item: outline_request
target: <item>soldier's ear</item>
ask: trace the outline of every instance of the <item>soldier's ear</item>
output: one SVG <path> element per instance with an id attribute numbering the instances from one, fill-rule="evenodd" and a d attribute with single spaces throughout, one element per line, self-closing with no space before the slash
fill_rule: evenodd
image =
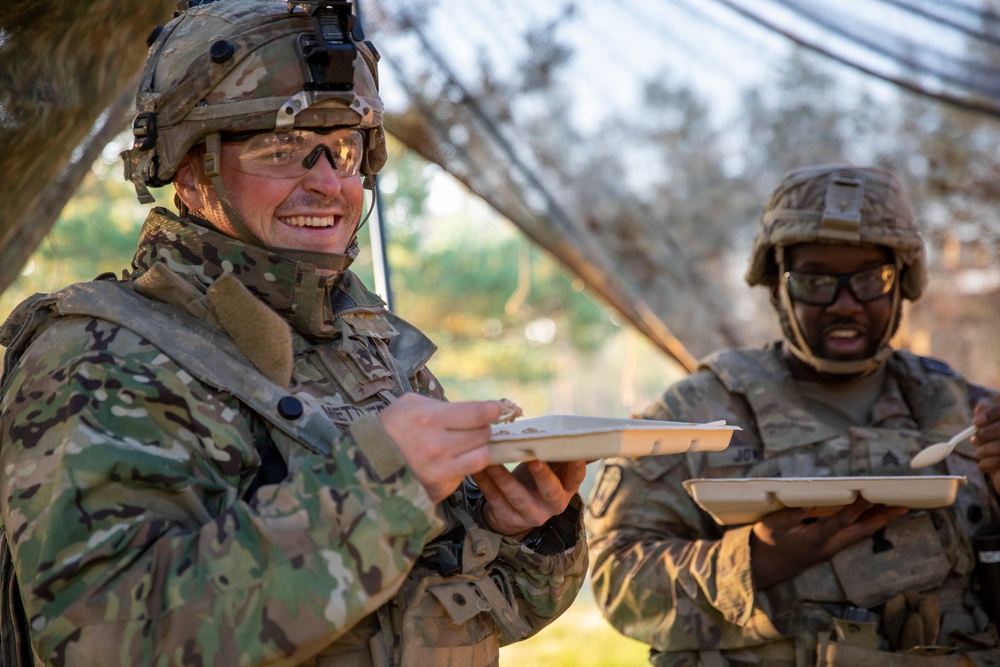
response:
<path id="1" fill-rule="evenodd" d="M 779 293 L 779 285 L 776 283 L 770 286 L 770 300 L 773 307 L 778 308 L 780 304 Z"/>
<path id="2" fill-rule="evenodd" d="M 193 151 L 189 151 L 182 160 L 175 171 L 173 182 L 177 196 L 191 211 L 199 211 L 206 207 L 203 194 L 205 177 L 200 155 Z"/>

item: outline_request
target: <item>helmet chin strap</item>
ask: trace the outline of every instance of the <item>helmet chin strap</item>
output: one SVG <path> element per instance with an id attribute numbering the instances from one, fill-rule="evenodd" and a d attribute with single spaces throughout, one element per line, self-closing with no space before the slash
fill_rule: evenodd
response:
<path id="1" fill-rule="evenodd" d="M 782 277 L 785 271 L 783 248 L 779 246 L 776 250 L 779 280 L 779 297 L 780 305 L 788 315 L 789 326 L 792 331 L 793 339 L 785 338 L 788 350 L 798 359 L 821 373 L 837 375 L 868 375 L 881 367 L 892 352 L 889 342 L 896 328 L 899 316 L 901 299 L 898 279 L 894 282 L 891 297 L 891 315 L 875 354 L 867 358 L 858 360 L 832 360 L 817 356 L 806 341 L 795 312 L 786 282 Z M 898 257 L 895 262 L 898 276 L 900 267 Z"/>
<path id="2" fill-rule="evenodd" d="M 218 132 L 209 135 L 205 138 L 206 150 L 204 158 L 204 168 L 206 176 L 210 178 L 216 196 L 227 218 L 240 240 L 257 247 L 266 248 L 265 244 L 246 226 L 241 217 L 232 205 L 224 186 L 221 175 L 221 138 Z"/>
<path id="3" fill-rule="evenodd" d="M 239 239 L 250 245 L 267 250 L 284 259 L 308 264 L 320 269 L 337 272 L 347 269 L 358 255 L 357 233 L 364 221 L 358 225 L 344 254 L 275 247 L 268 246 L 249 229 L 231 203 L 221 177 L 221 141 L 219 133 L 212 133 L 205 138 L 206 150 L 204 166 L 206 174 L 210 179 L 217 198 L 223 210 Z"/>

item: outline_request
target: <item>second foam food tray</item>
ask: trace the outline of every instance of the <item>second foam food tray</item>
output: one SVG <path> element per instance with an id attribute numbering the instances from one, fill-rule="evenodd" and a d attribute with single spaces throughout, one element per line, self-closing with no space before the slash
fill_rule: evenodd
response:
<path id="1" fill-rule="evenodd" d="M 948 506 L 955 501 L 958 487 L 967 483 L 965 476 L 924 476 L 820 477 L 800 478 L 691 479 L 683 483 L 689 495 L 720 524 L 729 525 L 751 523 L 774 511 L 787 507 L 808 508 L 823 507 L 835 508 L 853 503 L 860 496 L 871 503 L 922 509 L 930 509 Z"/>

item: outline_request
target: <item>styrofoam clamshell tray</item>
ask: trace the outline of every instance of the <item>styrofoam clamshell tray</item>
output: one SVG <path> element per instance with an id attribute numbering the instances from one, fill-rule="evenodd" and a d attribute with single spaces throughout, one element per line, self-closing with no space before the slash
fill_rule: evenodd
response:
<path id="1" fill-rule="evenodd" d="M 871 503 L 915 509 L 930 509 L 948 506 L 955 501 L 958 488 L 968 482 L 964 476 L 871 476 L 863 477 L 763 478 L 715 479 L 691 479 L 682 483 L 690 496 L 720 524 L 729 525 L 753 523 L 770 513 L 783 508 L 835 508 L 853 503 L 859 496 Z"/>
<path id="2" fill-rule="evenodd" d="M 722 421 L 703 424 L 631 419 L 561 415 L 552 415 L 520 420 L 510 423 L 493 425 L 490 449 L 494 464 L 536 459 L 546 461 L 594 460 L 614 456 L 634 457 L 695 451 L 721 450 L 727 447 L 733 432 L 741 429 L 726 424 Z"/>

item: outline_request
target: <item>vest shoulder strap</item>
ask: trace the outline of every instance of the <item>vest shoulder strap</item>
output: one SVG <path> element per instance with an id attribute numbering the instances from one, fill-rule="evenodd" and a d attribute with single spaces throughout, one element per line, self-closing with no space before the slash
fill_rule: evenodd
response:
<path id="1" fill-rule="evenodd" d="M 47 320 L 60 317 L 92 317 L 113 323 L 146 339 L 201 382 L 234 395 L 267 422 L 301 442 L 316 453 L 330 453 L 329 444 L 336 426 L 315 412 L 305 419 L 284 418 L 278 411 L 279 401 L 294 397 L 290 391 L 274 383 L 256 368 L 227 334 L 172 306 L 143 296 L 135 292 L 130 282 L 97 281 L 77 284 L 34 301 L 20 322 L 10 327 L 14 340 L 8 353 L 20 357 L 33 339 L 45 328 Z"/>
<path id="2" fill-rule="evenodd" d="M 889 371 L 899 380 L 900 390 L 921 430 L 926 433 L 936 431 L 941 424 L 951 427 L 956 419 L 964 425 L 971 417 L 973 395 L 965 379 L 944 362 L 933 358 L 921 356 L 905 350 L 895 350 L 888 360 Z"/>
<path id="3" fill-rule="evenodd" d="M 14 570 L 12 559 L 5 534 L 0 533 L 0 665 L 7 667 L 34 667 L 35 663 L 33 651 L 31 647 L 26 615 L 24 611 Z"/>
<path id="4" fill-rule="evenodd" d="M 788 371 L 772 348 L 762 349 L 731 349 L 718 351 L 708 356 L 700 362 L 700 367 L 709 370 L 716 375 L 729 392 L 745 395 L 751 385 L 763 383 L 782 383 L 788 376 Z"/>

